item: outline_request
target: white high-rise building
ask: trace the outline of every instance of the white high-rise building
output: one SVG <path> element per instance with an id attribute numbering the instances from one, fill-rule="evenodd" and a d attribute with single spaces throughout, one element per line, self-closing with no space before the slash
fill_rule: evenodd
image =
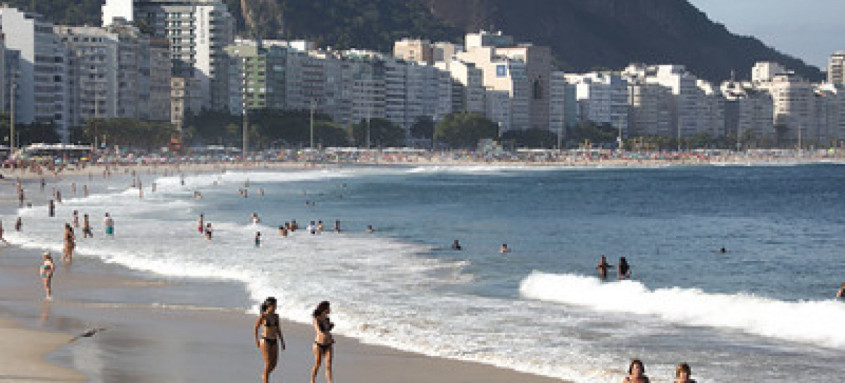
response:
<path id="1" fill-rule="evenodd" d="M 160 40 L 152 40 L 133 26 L 122 22 L 111 24 L 108 28 L 77 26 L 57 26 L 53 29 L 66 47 L 68 53 L 67 100 L 70 126 L 83 125 L 88 118 L 132 118 L 145 120 L 170 121 L 170 60 L 167 44 Z"/>
<path id="2" fill-rule="evenodd" d="M 200 107 L 208 109 L 227 110 L 229 106 L 229 94 L 228 61 L 225 54 L 225 48 L 234 42 L 234 20 L 225 3 L 220 0 L 107 0 L 102 8 L 103 25 L 111 25 L 117 17 L 132 20 L 136 25 L 152 29 L 153 37 L 169 40 L 172 63 L 172 76 L 185 78 L 187 88 L 197 89 L 200 97 Z"/>
<path id="3" fill-rule="evenodd" d="M 654 83 L 671 89 L 674 99 L 675 120 L 673 124 L 675 133 L 673 136 L 679 136 L 686 139 L 691 138 L 699 132 L 708 131 L 700 117 L 700 105 L 703 94 L 697 84 L 698 78 L 686 71 L 685 67 L 680 65 L 660 65 L 655 67 L 654 75 L 646 77 L 646 81 Z"/>
<path id="4" fill-rule="evenodd" d="M 815 96 L 813 86 L 808 82 L 793 73 L 775 75 L 770 82 L 762 82 L 756 85 L 772 94 L 774 107 L 773 114 L 777 141 L 782 147 L 797 143 L 807 137 L 812 137 L 814 132 L 817 128 L 816 123 L 814 101 Z"/>
<path id="5" fill-rule="evenodd" d="M 787 69 L 781 65 L 777 63 L 771 62 L 757 62 L 752 69 L 752 82 L 755 83 L 767 82 L 771 81 L 775 76 L 786 73 Z"/>
<path id="6" fill-rule="evenodd" d="M 448 70 L 452 79 L 458 86 L 452 88 L 456 90 L 456 102 L 452 103 L 455 110 L 467 111 L 467 112 L 484 114 L 486 109 L 485 105 L 484 96 L 485 92 L 483 84 L 483 72 L 473 64 L 464 62 L 459 60 L 453 60 L 449 66 Z M 445 69 L 445 66 L 438 66 L 438 68 Z"/>
<path id="7" fill-rule="evenodd" d="M 845 51 L 839 51 L 833 54 L 832 54 L 829 60 L 828 71 L 828 83 L 839 86 L 845 86 Z"/>
<path id="8" fill-rule="evenodd" d="M 566 107 L 567 89 L 568 83 L 565 72 L 561 71 L 554 71 L 551 76 L 549 93 L 550 91 L 549 129 L 554 133 L 565 137 L 567 125 Z"/>
<path id="9" fill-rule="evenodd" d="M 642 78 L 629 79 L 628 93 L 630 110 L 629 125 L 630 135 L 640 137 L 660 136 L 673 138 L 676 134 L 674 127 L 675 116 L 674 109 L 674 98 L 670 88 L 646 81 Z"/>
<path id="10" fill-rule="evenodd" d="M 385 105 L 385 117 L 392 122 L 403 128 L 408 133 L 415 122 L 420 118 L 430 118 L 438 120 L 451 111 L 451 93 L 450 81 L 448 74 L 433 66 L 424 65 L 393 59 L 386 59 L 384 63 Z"/>
<path id="11" fill-rule="evenodd" d="M 63 141 L 67 142 L 69 137 L 68 124 L 68 113 L 66 101 L 66 53 L 63 45 L 53 30 L 53 25 L 37 14 L 25 13 L 14 8 L 2 7 L 0 11 L 0 29 L 5 36 L 6 49 L 16 51 L 19 58 L 18 72 L 12 75 L 15 82 L 15 111 L 16 121 L 20 123 L 53 123 Z"/>
<path id="12" fill-rule="evenodd" d="M 752 145 L 769 146 L 773 144 L 775 139 L 773 103 L 771 95 L 767 92 L 757 89 L 749 82 L 744 83 L 731 81 L 721 84 L 721 91 L 725 99 L 725 129 L 727 134 L 738 138 L 740 145 Z"/>
<path id="13" fill-rule="evenodd" d="M 456 53 L 455 58 L 464 62 L 473 64 L 482 71 L 484 88 L 494 91 L 507 91 L 512 99 L 511 104 L 510 121 L 504 124 L 504 130 L 518 129 L 522 130 L 531 128 L 548 129 L 549 117 L 549 85 L 552 69 L 552 61 L 550 48 L 525 44 L 515 45 L 512 37 L 496 33 L 482 32 L 466 34 L 466 51 Z"/>
<path id="14" fill-rule="evenodd" d="M 808 132 L 807 142 L 820 148 L 832 146 L 838 146 L 845 137 L 845 92 L 843 92 L 843 87 L 830 84 L 824 84 L 816 87 L 814 100 L 816 124 L 818 127 L 815 132 Z"/>
<path id="15" fill-rule="evenodd" d="M 85 27 L 55 26 L 55 31 L 66 45 L 68 50 L 68 89 L 69 123 L 73 126 L 82 126 L 88 119 L 126 117 L 117 113 L 119 99 L 118 82 L 119 39 L 117 34 L 111 33 L 100 27 Z M 137 83 L 127 88 L 137 92 Z M 136 69 L 132 81 L 137 79 L 138 74 Z M 137 104 L 137 94 L 133 101 Z"/>
<path id="16" fill-rule="evenodd" d="M 622 132 L 623 137 L 628 137 L 628 122 L 629 112 L 627 80 L 623 79 L 621 75 L 615 73 L 601 72 L 595 72 L 581 75 L 565 75 L 568 82 L 576 85 L 576 97 L 578 101 L 580 121 L 591 121 L 597 124 L 608 124 Z"/>
<path id="17" fill-rule="evenodd" d="M 725 100 L 721 92 L 720 88 L 716 87 L 711 83 L 703 80 L 698 80 L 697 85 L 701 93 L 699 100 L 699 110 L 698 117 L 700 122 L 699 126 L 700 132 L 707 133 L 710 137 L 715 138 L 726 136 L 725 115 Z"/>
<path id="18" fill-rule="evenodd" d="M 354 124 L 368 119 L 379 118 L 385 118 L 385 94 L 384 71 L 384 63 L 374 52 L 352 51 L 346 51 L 345 60 L 350 64 L 350 79 L 352 86 L 350 97 L 352 106 L 347 124 Z"/>

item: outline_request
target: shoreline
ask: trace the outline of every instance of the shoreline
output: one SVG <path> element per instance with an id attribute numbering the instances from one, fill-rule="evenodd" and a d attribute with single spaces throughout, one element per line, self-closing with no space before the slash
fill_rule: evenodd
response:
<path id="1" fill-rule="evenodd" d="M 7 286 L 0 294 L 0 332 L 13 334 L 3 339 L 26 339 L 34 333 L 52 340 L 26 353 L 19 353 L 27 362 L 39 367 L 36 371 L 55 371 L 54 381 L 119 381 L 123 382 L 162 381 L 241 381 L 259 378 L 262 361 L 252 342 L 251 332 L 254 319 L 243 306 L 249 302 L 244 286 L 241 282 L 166 277 L 104 262 L 96 258 L 78 257 L 70 268 L 58 266 L 54 286 L 54 302 L 43 302 L 41 285 L 34 271 L 40 259 L 40 251 L 7 245 L 0 250 L 0 284 Z M 428 382 L 433 380 L 458 383 L 468 381 L 548 383 L 560 380 L 479 363 L 423 355 L 365 343 L 339 335 L 334 374 L 349 382 Z M 306 379 L 312 363 L 311 345 L 313 338 L 311 326 L 282 320 L 289 351 L 281 352 L 279 369 L 272 376 L 275 381 Z M 92 181 L 87 181 L 87 174 L 64 174 L 48 185 L 66 189 L 71 182 L 92 182 L 92 194 L 111 183 L 129 179 L 129 174 L 115 172 L 119 177 L 107 180 L 95 176 Z M 0 382 L 8 378 L 40 380 L 33 372 L 18 372 L 0 366 Z M 8 214 L 18 207 L 15 199 L 4 199 L 0 203 L 0 214 Z M 69 339 L 89 329 L 101 327 L 107 330 L 68 344 Z M 221 307 L 192 302 L 213 302 L 215 295 L 230 297 Z M 44 204 L 46 191 L 28 196 L 36 207 Z M 212 166 L 183 169 L 186 173 L 220 171 Z M 14 348 L 4 347 L 0 352 L 0 360 L 6 360 Z M 12 190 L 13 182 L 6 182 L 2 189 Z M 189 350 L 206 350 L 198 356 Z M 172 360 L 181 360 L 182 364 L 174 365 Z M 323 381 L 322 370 L 317 381 Z"/>
<path id="2" fill-rule="evenodd" d="M 5 176 L 0 181 L 51 179 L 56 182 L 61 179 L 74 178 L 102 181 L 103 170 L 109 169 L 113 171 L 112 176 L 128 175 L 133 172 L 140 176 L 149 175 L 160 175 L 164 169 L 169 169 L 171 174 L 184 173 L 203 173 L 228 171 L 305 170 L 332 167 L 361 166 L 475 167 L 485 166 L 502 167 L 521 167 L 593 169 L 597 168 L 644 169 L 680 166 L 784 166 L 826 164 L 845 164 L 845 154 L 838 152 L 831 154 L 803 154 L 796 152 L 781 156 L 747 153 L 706 156 L 685 152 L 680 154 L 674 153 L 652 157 L 653 153 L 639 157 L 627 152 L 622 157 L 565 153 L 561 155 L 556 154 L 546 157 L 503 159 L 487 159 L 475 158 L 473 152 L 445 152 L 411 155 L 380 152 L 377 156 L 365 155 L 358 158 L 330 159 L 312 159 L 239 162 L 225 161 L 189 161 L 165 164 L 133 163 L 87 164 L 83 166 L 68 165 L 55 172 L 44 169 L 39 173 L 33 169 L 0 167 L 0 175 Z"/>

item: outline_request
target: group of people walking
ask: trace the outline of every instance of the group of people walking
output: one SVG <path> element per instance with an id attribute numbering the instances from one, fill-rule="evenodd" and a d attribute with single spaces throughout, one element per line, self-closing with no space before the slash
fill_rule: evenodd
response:
<path id="1" fill-rule="evenodd" d="M 255 344 L 261 350 L 265 363 L 262 375 L 262 383 L 268 383 L 270 375 L 277 365 L 279 353 L 279 349 L 285 350 L 286 346 L 280 324 L 280 319 L 277 313 L 277 299 L 269 296 L 261 305 L 261 310 L 254 327 Z M 312 322 L 315 332 L 315 339 L 312 348 L 314 356 L 314 363 L 311 371 L 310 382 L 314 383 L 320 367 L 325 360 L 325 370 L 327 382 L 333 383 L 332 366 L 334 340 L 332 333 L 334 326 L 329 317 L 331 310 L 329 301 L 321 301 L 312 313 Z"/>

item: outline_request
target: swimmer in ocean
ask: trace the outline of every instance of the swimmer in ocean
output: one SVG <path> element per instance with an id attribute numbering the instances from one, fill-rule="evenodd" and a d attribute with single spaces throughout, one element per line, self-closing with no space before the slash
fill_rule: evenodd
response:
<path id="1" fill-rule="evenodd" d="M 374 229 L 372 225 L 368 225 L 366 231 L 368 233 L 373 233 L 374 231 Z"/>
<path id="2" fill-rule="evenodd" d="M 837 293 L 835 297 L 841 299 L 845 298 L 845 283 L 842 283 L 841 287 Z"/>
<path id="3" fill-rule="evenodd" d="M 606 280 L 607 278 L 607 273 L 609 269 L 613 267 L 614 266 L 608 263 L 605 255 L 602 255 L 598 264 L 594 269 L 599 270 L 599 275 L 601 280 Z"/>
<path id="4" fill-rule="evenodd" d="M 503 243 L 500 248 L 500 253 L 504 254 L 506 253 L 510 253 L 511 251 L 506 243 Z"/>
<path id="5" fill-rule="evenodd" d="M 451 247 L 452 250 L 456 250 L 457 251 L 462 250 L 462 246 L 460 244 L 458 239 L 455 239 L 452 244 Z"/>

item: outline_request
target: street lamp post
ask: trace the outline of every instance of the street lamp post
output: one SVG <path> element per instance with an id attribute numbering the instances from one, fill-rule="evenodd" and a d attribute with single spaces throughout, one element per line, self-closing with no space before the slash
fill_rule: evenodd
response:
<path id="1" fill-rule="evenodd" d="M 367 116 L 367 120 L 366 141 L 366 146 L 369 151 L 371 145 L 370 141 L 371 117 L 372 108 L 371 104 L 368 108 Z"/>
<path id="2" fill-rule="evenodd" d="M 678 121 L 677 136 L 677 152 L 680 153 L 681 151 L 681 137 L 682 139 L 681 131 L 681 127 L 683 123 L 683 119 L 679 119 Z"/>
<path id="3" fill-rule="evenodd" d="M 432 119 L 432 129 L 431 144 L 431 148 L 432 154 L 435 150 L 436 144 L 436 119 Z"/>
<path id="4" fill-rule="evenodd" d="M 245 165 L 247 161 L 248 141 L 248 136 L 247 129 L 248 131 L 247 98 L 247 84 L 246 61 L 245 56 L 242 60 L 243 64 L 242 95 L 242 154 Z"/>
<path id="5" fill-rule="evenodd" d="M 15 82 L 12 82 L 10 86 L 10 153 L 12 153 L 16 147 L 15 134 L 15 91 L 17 86 Z"/>
<path id="6" fill-rule="evenodd" d="M 561 122 L 558 128 L 557 140 L 557 144 L 558 154 L 562 153 L 563 134 L 563 130 L 565 122 L 561 118 Z"/>
<path id="7" fill-rule="evenodd" d="M 310 111 L 310 147 L 313 151 L 314 147 L 314 112 L 316 100 L 312 99 L 310 105 L 311 106 Z"/>

